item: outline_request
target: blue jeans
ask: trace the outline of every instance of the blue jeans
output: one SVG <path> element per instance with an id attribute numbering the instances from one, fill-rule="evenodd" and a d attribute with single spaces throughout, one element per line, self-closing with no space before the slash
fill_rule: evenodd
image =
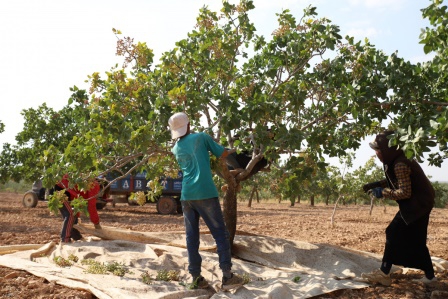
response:
<path id="1" fill-rule="evenodd" d="M 194 277 L 200 275 L 201 271 L 201 265 L 202 259 L 199 253 L 200 238 L 199 229 L 199 220 L 201 216 L 210 231 L 216 243 L 219 260 L 219 266 L 222 271 L 230 271 L 232 266 L 231 259 L 230 236 L 225 224 L 220 204 L 218 198 L 209 198 L 211 199 L 195 200 L 181 201 L 182 205 L 186 232 L 186 240 L 189 264 L 188 269 L 190 274 Z"/>

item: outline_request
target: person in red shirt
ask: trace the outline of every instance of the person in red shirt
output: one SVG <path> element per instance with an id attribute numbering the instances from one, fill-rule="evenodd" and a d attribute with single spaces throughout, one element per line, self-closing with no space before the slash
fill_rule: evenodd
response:
<path id="1" fill-rule="evenodd" d="M 78 240 L 82 238 L 81 233 L 72 226 L 78 222 L 79 214 L 74 214 L 73 210 L 70 204 L 70 201 L 76 198 L 81 197 L 88 199 L 88 207 L 87 205 L 90 220 L 94 225 L 96 229 L 101 229 L 100 221 L 96 206 L 96 200 L 100 190 L 100 184 L 95 180 L 91 188 L 85 192 L 80 191 L 76 186 L 73 188 L 69 188 L 69 184 L 68 175 L 64 175 L 63 179 L 55 185 L 55 191 L 64 190 L 68 200 L 63 202 L 63 206 L 59 209 L 63 218 L 63 223 L 61 233 L 61 242 L 71 242 L 71 239 Z"/>

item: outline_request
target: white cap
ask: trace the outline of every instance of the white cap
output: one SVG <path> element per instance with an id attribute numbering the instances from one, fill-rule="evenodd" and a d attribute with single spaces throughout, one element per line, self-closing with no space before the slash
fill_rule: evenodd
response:
<path id="1" fill-rule="evenodd" d="M 182 112 L 178 112 L 171 116 L 168 122 L 170 127 L 172 138 L 173 139 L 175 139 L 183 136 L 186 134 L 189 121 L 189 120 L 188 116 L 184 113 Z"/>

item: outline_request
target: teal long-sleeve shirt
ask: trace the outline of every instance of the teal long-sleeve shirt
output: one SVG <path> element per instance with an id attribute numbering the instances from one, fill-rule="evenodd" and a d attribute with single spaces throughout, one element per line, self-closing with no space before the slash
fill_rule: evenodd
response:
<path id="1" fill-rule="evenodd" d="M 202 132 L 200 133 L 191 133 L 179 139 L 172 149 L 172 151 L 183 173 L 181 200 L 197 200 L 218 197 L 218 191 L 214 183 L 212 172 L 210 166 L 210 158 L 209 151 L 215 156 L 220 157 L 225 150 L 225 148 L 213 140 L 210 136 Z"/>

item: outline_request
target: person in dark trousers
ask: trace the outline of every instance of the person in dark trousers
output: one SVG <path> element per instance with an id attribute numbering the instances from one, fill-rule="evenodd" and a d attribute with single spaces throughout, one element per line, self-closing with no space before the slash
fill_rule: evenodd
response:
<path id="1" fill-rule="evenodd" d="M 219 266 L 222 271 L 222 290 L 235 288 L 243 284 L 243 279 L 232 272 L 230 236 L 225 224 L 218 196 L 218 191 L 214 183 L 210 163 L 210 153 L 217 157 L 225 159 L 231 151 L 218 144 L 207 133 L 190 133 L 190 124 L 188 116 L 183 111 L 170 116 L 169 125 L 171 131 L 172 139 L 177 139 L 172 151 L 183 173 L 181 201 L 186 232 L 186 240 L 188 256 L 188 270 L 192 277 L 191 288 L 208 288 L 208 283 L 201 274 L 201 267 L 202 259 L 199 253 L 200 238 L 199 221 L 201 217 L 209 229 L 216 243 L 219 260 Z"/>
<path id="2" fill-rule="evenodd" d="M 396 201 L 399 206 L 399 210 L 386 229 L 386 240 L 381 268 L 370 273 L 363 273 L 362 277 L 372 283 L 379 283 L 385 286 L 391 285 L 390 271 L 393 264 L 424 270 L 424 276 L 417 281 L 429 284 L 437 280 L 435 276 L 431 258 L 426 242 L 427 238 L 427 230 L 431 211 L 434 205 L 435 192 L 429 180 L 418 163 L 414 160 L 407 159 L 402 150 L 394 146 L 390 148 L 388 136 L 394 131 L 386 131 L 377 135 L 374 141 L 368 144 L 375 150 L 377 156 L 383 164 L 386 180 L 365 184 L 362 189 L 366 192 L 372 192 L 376 198 L 384 197 Z"/>
<path id="3" fill-rule="evenodd" d="M 79 215 L 74 213 L 70 203 L 70 201 L 80 196 L 86 199 L 92 198 L 88 202 L 87 210 L 88 209 L 90 221 L 94 224 L 95 229 L 101 229 L 100 221 L 96 206 L 96 197 L 100 191 L 100 184 L 95 180 L 92 186 L 88 191 L 84 192 L 79 191 L 77 188 L 69 188 L 68 176 L 64 175 L 63 179 L 57 183 L 54 189 L 55 191 L 64 190 L 68 200 L 63 200 L 63 206 L 59 209 L 63 219 L 63 223 L 61 233 L 61 242 L 66 243 L 70 243 L 72 239 L 76 241 L 82 239 L 82 236 L 78 230 L 72 227 L 73 225 L 78 223 Z"/>

